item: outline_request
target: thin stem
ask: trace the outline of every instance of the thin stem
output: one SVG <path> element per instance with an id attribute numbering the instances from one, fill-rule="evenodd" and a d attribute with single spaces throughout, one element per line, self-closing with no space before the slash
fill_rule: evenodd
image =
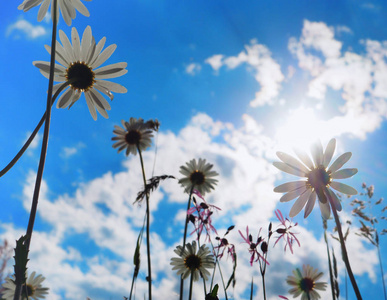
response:
<path id="1" fill-rule="evenodd" d="M 189 222 L 188 218 L 188 214 L 186 214 L 185 226 L 184 231 L 183 238 L 183 242 L 182 251 L 184 251 L 186 243 L 187 230 L 188 226 L 188 222 Z M 183 299 L 184 281 L 184 280 L 181 275 L 180 282 L 180 295 L 179 299 L 181 300 Z M 191 188 L 189 195 L 189 197 L 187 207 L 187 211 L 190 209 L 192 193 L 194 188 L 194 184 Z"/>
<path id="2" fill-rule="evenodd" d="M 1 177 L 7 173 L 16 163 L 21 157 L 28 148 L 43 124 L 46 119 L 46 112 L 45 112 L 42 117 L 35 129 L 30 136 L 23 146 L 20 150 L 7 166 L 2 170 L 0 172 L 0 177 Z M 74 78 L 64 83 L 56 92 L 53 97 L 51 102 L 51 106 L 52 106 L 58 96 L 64 89 L 65 88 L 74 81 L 78 79 Z"/>
<path id="3" fill-rule="evenodd" d="M 25 243 L 27 254 L 28 255 L 36 215 L 39 196 L 41 183 L 42 180 L 47 150 L 50 122 L 51 116 L 52 94 L 54 77 L 55 55 L 56 45 L 57 5 L 57 0 L 54 0 L 52 4 L 53 14 L 53 20 L 52 37 L 51 46 L 50 69 L 47 100 L 46 109 L 46 115 L 44 132 L 41 151 L 40 159 L 35 185 L 31 208 L 30 215 L 26 235 L 27 237 Z M 18 284 L 15 289 L 14 300 L 19 300 L 21 297 L 21 286 L 22 285 Z"/>
<path id="4" fill-rule="evenodd" d="M 333 202 L 330 196 L 326 197 L 329 199 L 332 209 L 336 224 L 339 236 L 339 238 L 342 250 L 342 256 L 348 272 L 348 275 L 350 279 L 355 293 L 358 300 L 361 300 L 362 298 L 355 279 L 350 265 L 346 248 L 342 231 L 340 220 L 336 210 Z"/>
<path id="5" fill-rule="evenodd" d="M 151 264 L 150 243 L 150 218 L 149 199 L 149 195 L 150 194 L 146 193 L 146 226 L 147 246 L 147 251 L 148 271 L 148 278 L 147 276 L 148 286 L 149 300 L 153 299 L 152 298 L 152 281 Z M 146 180 L 145 171 L 142 154 L 138 144 L 137 143 L 137 148 L 139 155 L 141 164 L 142 172 L 143 177 L 144 187 L 146 187 Z"/>
<path id="6" fill-rule="evenodd" d="M 254 299 L 253 298 L 253 278 L 252 276 L 251 285 L 250 296 L 250 300 Z"/>
<path id="7" fill-rule="evenodd" d="M 191 272 L 190 281 L 189 296 L 189 300 L 193 299 L 192 298 L 192 294 L 193 282 L 193 272 Z"/>
<path id="8" fill-rule="evenodd" d="M 324 239 L 326 244 L 328 260 L 329 272 L 330 276 L 331 290 L 332 296 L 332 300 L 334 300 L 336 299 L 334 290 L 333 273 L 331 262 L 329 247 L 327 236 L 327 225 L 326 220 L 323 219 L 324 235 Z"/>
<path id="9" fill-rule="evenodd" d="M 387 299 L 385 283 L 384 278 L 384 271 L 383 269 L 381 256 L 380 251 L 379 243 L 378 241 L 377 246 L 378 254 L 380 267 L 381 271 L 381 275 L 382 275 L 381 277 L 383 285 L 384 294 L 384 298 Z M 377 231 L 376 234 L 377 236 Z"/>
<path id="10" fill-rule="evenodd" d="M 308 291 L 306 292 L 308 300 L 311 300 L 310 293 Z"/>

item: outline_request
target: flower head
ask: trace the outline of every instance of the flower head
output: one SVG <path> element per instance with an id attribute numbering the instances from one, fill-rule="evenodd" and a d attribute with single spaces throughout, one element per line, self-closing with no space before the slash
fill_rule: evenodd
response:
<path id="1" fill-rule="evenodd" d="M 295 240 L 300 248 L 300 243 L 296 236 L 295 235 L 296 233 L 291 232 L 291 228 L 292 228 L 298 225 L 296 222 L 293 226 L 291 222 L 288 218 L 285 219 L 282 214 L 280 210 L 276 210 L 275 213 L 278 219 L 281 223 L 280 227 L 276 229 L 276 233 L 280 234 L 277 238 L 276 242 L 275 242 L 274 246 L 278 243 L 281 238 L 283 238 L 285 242 L 285 246 L 284 249 L 286 252 L 286 248 L 289 244 L 289 248 L 292 254 L 293 254 L 293 244 Z"/>
<path id="2" fill-rule="evenodd" d="M 179 183 L 185 188 L 185 192 L 189 193 L 194 187 L 203 196 L 206 192 L 210 192 L 214 187 L 218 181 L 218 180 L 210 177 L 216 177 L 219 173 L 210 170 L 213 168 L 213 165 L 205 162 L 207 160 L 199 158 L 199 160 L 197 163 L 196 159 L 193 159 L 184 166 L 180 166 L 180 173 L 186 176 L 179 180 Z"/>
<path id="3" fill-rule="evenodd" d="M 88 17 L 90 15 L 88 10 L 80 0 L 58 0 L 58 7 L 57 11 L 59 16 L 59 9 L 62 13 L 63 18 L 68 26 L 70 26 L 72 21 L 76 16 L 76 9 L 83 15 Z M 48 11 L 49 5 L 52 0 L 24 0 L 23 3 L 18 6 L 18 10 L 22 10 L 25 12 L 36 6 L 41 5 L 38 12 L 38 22 L 42 21 Z M 92 1 L 90 0 L 83 0 L 86 1 Z"/>
<path id="4" fill-rule="evenodd" d="M 316 198 L 318 198 L 322 216 L 327 220 L 330 216 L 330 202 L 333 210 L 341 211 L 341 204 L 336 194 L 330 189 L 332 188 L 342 193 L 350 195 L 356 195 L 357 191 L 353 188 L 345 184 L 333 180 L 342 179 L 351 177 L 359 171 L 354 168 L 343 169 L 339 170 L 350 158 L 353 153 L 347 152 L 338 157 L 328 168 L 335 150 L 336 140 L 331 138 L 324 152 L 321 143 L 316 143 L 312 149 L 313 162 L 306 153 L 299 150 L 295 151 L 297 156 L 301 161 L 283 152 L 276 152 L 281 162 L 273 162 L 274 166 L 284 172 L 301 177 L 307 178 L 306 180 L 289 182 L 276 187 L 273 191 L 286 194 L 281 197 L 280 202 L 286 202 L 298 197 L 289 214 L 290 218 L 296 216 L 302 209 L 305 205 L 305 218 L 310 214 L 314 206 Z"/>
<path id="5" fill-rule="evenodd" d="M 127 156 L 131 153 L 136 156 L 139 147 L 142 152 L 151 146 L 152 130 L 147 126 L 148 122 L 144 123 L 143 119 L 130 118 L 129 122 L 123 120 L 121 121 L 124 128 L 115 125 L 113 132 L 117 135 L 111 139 L 118 142 L 113 144 L 113 148 L 118 148 L 118 153 L 126 148 L 126 154 Z"/>
<path id="6" fill-rule="evenodd" d="M 45 294 L 47 296 L 49 288 L 42 287 L 41 283 L 46 279 L 41 275 L 35 276 L 36 272 L 32 272 L 26 281 L 26 282 L 22 287 L 22 295 L 21 299 L 24 300 L 28 299 L 32 299 L 36 300 L 45 298 Z M 16 286 L 13 280 L 9 277 L 5 279 L 5 283 L 3 284 L 4 292 L 2 296 L 5 300 L 13 300 L 14 298 L 15 290 Z"/>
<path id="7" fill-rule="evenodd" d="M 191 273 L 195 282 L 199 279 L 199 275 L 206 280 L 210 277 L 210 272 L 206 269 L 210 269 L 214 268 L 214 258 L 210 251 L 208 247 L 204 245 L 201 246 L 196 254 L 196 240 L 191 243 L 187 243 L 184 250 L 182 246 L 177 246 L 174 252 L 181 257 L 175 257 L 171 259 L 172 270 L 177 270 L 178 275 L 182 274 L 182 278 L 186 279 Z"/>
<path id="8" fill-rule="evenodd" d="M 308 265 L 303 265 L 303 273 L 298 268 L 293 271 L 294 276 L 288 276 L 286 281 L 290 285 L 295 287 L 291 289 L 290 288 L 289 293 L 293 295 L 293 297 L 297 297 L 302 294 L 301 300 L 306 300 L 310 299 L 311 300 L 320 299 L 320 296 L 316 290 L 320 290 L 325 291 L 327 284 L 324 282 L 316 282 L 323 274 L 322 272 L 318 272 L 318 270 Z M 309 293 L 309 298 L 307 297 Z"/>
<path id="9" fill-rule="evenodd" d="M 102 38 L 97 45 L 92 34 L 91 27 L 87 26 L 84 32 L 81 41 L 76 28 L 73 27 L 71 35 L 72 45 L 63 31 L 59 30 L 59 35 L 63 46 L 57 43 L 56 48 L 56 59 L 60 64 L 55 64 L 54 75 L 54 81 L 63 82 L 53 86 L 53 94 L 66 82 L 70 83 L 68 88 L 62 94 L 57 103 L 57 108 L 62 108 L 71 107 L 80 97 L 84 92 L 89 111 L 95 121 L 97 118 L 96 108 L 103 117 L 108 118 L 106 110 L 110 110 L 110 106 L 106 99 L 102 96 L 101 92 L 113 100 L 114 97 L 112 92 L 123 93 L 127 92 L 126 88 L 116 83 L 108 81 L 102 80 L 121 76 L 127 73 L 126 67 L 128 63 L 122 62 L 109 65 L 96 69 L 106 61 L 112 54 L 116 48 L 115 44 L 109 46 L 102 52 L 106 39 Z M 46 78 L 49 78 L 50 62 L 36 61 L 32 64 L 34 64 Z M 46 46 L 46 50 L 50 53 L 52 47 Z"/>
<path id="10" fill-rule="evenodd" d="M 249 249 L 248 250 L 251 255 L 250 261 L 251 267 L 253 264 L 253 262 L 257 262 L 261 259 L 268 265 L 270 265 L 265 259 L 263 255 L 259 253 L 259 245 L 261 248 L 261 250 L 264 254 L 267 250 L 267 243 L 263 241 L 265 240 L 260 236 L 261 228 L 258 234 L 256 242 L 253 241 L 253 236 L 249 233 L 249 229 L 247 225 L 246 230 L 246 238 L 239 229 L 239 231 L 238 231 L 243 239 L 249 245 Z"/>

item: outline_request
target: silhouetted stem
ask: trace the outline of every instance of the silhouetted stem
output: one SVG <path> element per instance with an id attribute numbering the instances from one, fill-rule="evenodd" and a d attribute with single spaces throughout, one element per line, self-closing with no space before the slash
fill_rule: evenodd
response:
<path id="1" fill-rule="evenodd" d="M 184 251 L 186 243 L 186 239 L 188 224 L 189 220 L 188 219 L 188 214 L 186 212 L 185 228 L 184 227 L 183 242 L 182 251 Z M 184 281 L 181 274 L 180 285 L 180 294 L 179 299 L 182 300 L 183 298 Z M 191 202 L 192 193 L 194 188 L 194 184 L 191 188 L 189 195 L 189 197 L 187 207 L 187 212 L 190 208 Z"/>
<path id="2" fill-rule="evenodd" d="M 333 213 L 335 220 L 339 236 L 342 252 L 342 256 L 348 272 L 348 275 L 350 279 L 355 293 L 358 300 L 361 300 L 362 298 L 355 279 L 350 265 L 346 248 L 342 231 L 340 220 L 336 210 L 333 202 L 330 196 L 328 196 Z"/>
<path id="3" fill-rule="evenodd" d="M 148 271 L 148 278 L 147 276 L 148 286 L 149 300 L 153 299 L 152 298 L 152 282 L 151 267 L 151 263 L 150 242 L 150 219 L 149 199 L 149 195 L 150 194 L 146 193 L 146 225 L 147 245 L 147 251 Z M 138 144 L 137 145 L 137 149 L 140 157 L 142 172 L 144 185 L 144 189 L 146 186 L 146 181 L 145 170 L 141 151 Z"/>

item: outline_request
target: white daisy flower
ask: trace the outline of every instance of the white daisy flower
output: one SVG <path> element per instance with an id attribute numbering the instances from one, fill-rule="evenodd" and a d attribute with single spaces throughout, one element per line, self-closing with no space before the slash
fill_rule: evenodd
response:
<path id="1" fill-rule="evenodd" d="M 57 16 L 59 16 L 59 11 L 61 11 L 63 18 L 68 26 L 70 26 L 72 21 L 76 16 L 76 9 L 83 15 L 87 17 L 90 15 L 88 10 L 80 0 L 58 0 L 57 8 Z M 39 22 L 43 20 L 48 11 L 49 6 L 52 0 L 24 0 L 23 3 L 18 6 L 18 10 L 22 10 L 25 12 L 36 6 L 41 5 L 38 12 L 38 18 L 37 18 Z M 86 1 L 92 1 L 90 0 L 83 0 Z"/>
<path id="2" fill-rule="evenodd" d="M 183 251 L 183 246 L 177 246 L 174 252 L 181 257 L 175 257 L 171 259 L 172 270 L 177 270 L 177 276 L 182 274 L 182 278 L 185 279 L 192 274 L 193 278 L 193 282 L 199 280 L 199 275 L 206 280 L 211 276 L 210 272 L 206 269 L 213 269 L 215 264 L 213 255 L 210 250 L 207 246 L 203 245 L 199 248 L 198 252 L 196 254 L 196 247 L 197 249 L 196 240 L 191 243 L 193 244 L 187 243 Z"/>
<path id="3" fill-rule="evenodd" d="M 138 150 L 137 145 L 142 152 L 151 146 L 151 138 L 153 137 L 152 132 L 149 128 L 148 123 L 144 123 L 143 119 L 130 118 L 129 122 L 123 120 L 121 121 L 124 128 L 122 128 L 119 126 L 115 125 L 115 129 L 112 131 L 117 135 L 111 139 L 117 141 L 113 146 L 113 148 L 118 148 L 118 153 L 126 148 L 126 154 L 127 156 L 131 153 L 136 156 Z"/>
<path id="4" fill-rule="evenodd" d="M 273 165 L 284 172 L 301 177 L 305 177 L 305 180 L 289 182 L 278 186 L 273 191 L 280 193 L 287 193 L 280 198 L 280 202 L 287 202 L 298 197 L 291 210 L 288 216 L 292 217 L 296 216 L 302 209 L 305 205 L 305 218 L 310 214 L 314 206 L 317 196 L 318 198 L 321 211 L 324 220 L 330 217 L 330 201 L 333 209 L 341 211 L 342 207 L 337 195 L 330 189 L 332 188 L 344 194 L 351 195 L 356 195 L 357 191 L 352 187 L 333 180 L 338 179 L 343 179 L 351 177 L 359 171 L 356 168 L 340 169 L 352 156 L 352 152 L 347 152 L 338 157 L 328 168 L 335 150 L 336 143 L 336 139 L 331 139 L 328 144 L 324 152 L 321 143 L 317 143 L 313 146 L 312 151 L 313 162 L 307 154 L 299 150 L 295 150 L 296 154 L 300 161 L 293 157 L 283 152 L 277 152 L 277 155 L 282 162 L 274 162 Z"/>
<path id="5" fill-rule="evenodd" d="M 108 96 L 112 100 L 114 99 L 112 92 L 121 93 L 126 93 L 128 89 L 118 84 L 113 82 L 102 80 L 121 76 L 127 73 L 126 67 L 128 63 L 122 62 L 109 65 L 96 69 L 106 61 L 112 54 L 116 48 L 115 44 L 109 46 L 102 52 L 106 39 L 102 38 L 97 45 L 93 36 L 92 37 L 91 27 L 87 26 L 82 37 L 82 42 L 80 39 L 77 30 L 73 26 L 71 35 L 72 45 L 64 32 L 60 30 L 59 34 L 62 46 L 58 41 L 56 45 L 56 59 L 60 64 L 55 64 L 54 75 L 54 80 L 62 82 L 53 86 L 53 94 L 62 86 L 64 82 L 71 82 L 69 86 L 63 93 L 57 102 L 57 108 L 62 108 L 71 107 L 78 100 L 83 92 L 90 112 L 95 121 L 97 118 L 96 108 L 103 117 L 108 118 L 107 110 L 111 109 L 109 104 L 100 92 Z M 34 61 L 33 63 L 47 79 L 49 77 L 50 63 L 42 61 Z M 46 45 L 45 48 L 50 53 L 52 48 Z"/>
<path id="6" fill-rule="evenodd" d="M 303 265 L 303 273 L 298 268 L 293 271 L 294 276 L 288 276 L 286 281 L 290 285 L 295 287 L 288 291 L 295 298 L 302 294 L 301 300 L 316 300 L 321 298 L 319 294 L 316 290 L 326 291 L 327 283 L 323 282 L 316 282 L 323 274 L 322 272 L 318 272 L 318 269 L 314 269 L 314 268 L 308 265 Z"/>
<path id="7" fill-rule="evenodd" d="M 197 163 L 196 159 L 193 159 L 184 166 L 180 166 L 180 173 L 186 176 L 178 181 L 185 188 L 185 192 L 189 193 L 193 187 L 201 193 L 199 194 L 205 195 L 206 192 L 209 192 L 216 187 L 214 187 L 218 181 L 217 179 L 213 179 L 212 177 L 218 176 L 217 172 L 211 170 L 213 165 L 205 162 L 207 160 L 199 158 L 199 160 Z"/>
<path id="8" fill-rule="evenodd" d="M 41 275 L 35 276 L 36 272 L 32 272 L 26 281 L 26 283 L 22 287 L 22 291 L 21 300 L 32 299 L 36 300 L 45 298 L 48 293 L 49 288 L 44 288 L 41 284 L 46 278 Z M 2 286 L 4 289 L 2 296 L 4 300 L 13 300 L 14 298 L 15 290 L 16 286 L 13 280 L 9 277 L 5 279 L 5 283 Z"/>

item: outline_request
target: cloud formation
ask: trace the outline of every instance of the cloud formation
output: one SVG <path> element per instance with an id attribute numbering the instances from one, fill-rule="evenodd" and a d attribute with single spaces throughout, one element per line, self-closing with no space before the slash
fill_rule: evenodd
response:
<path id="1" fill-rule="evenodd" d="M 23 19 L 19 19 L 16 23 L 12 24 L 7 27 L 6 36 L 8 36 L 12 35 L 17 38 L 21 37 L 20 36 L 20 32 L 22 32 L 26 37 L 30 39 L 34 39 L 47 34 L 47 30 L 42 26 L 38 25 L 34 26 L 29 22 Z"/>
<path id="2" fill-rule="evenodd" d="M 250 45 L 245 45 L 245 50 L 241 51 L 237 56 L 231 56 L 227 57 L 220 54 L 214 55 L 206 59 L 205 62 L 211 65 L 211 66 L 217 73 L 221 67 L 225 66 L 229 69 L 234 69 L 243 64 L 244 64 L 253 69 L 253 73 L 255 80 L 259 83 L 260 89 L 255 94 L 255 98 L 249 102 L 252 107 L 257 107 L 269 104 L 273 104 L 280 91 L 282 82 L 285 78 L 281 71 L 280 65 L 273 59 L 270 50 L 264 45 L 258 44 L 257 40 L 252 39 Z"/>

